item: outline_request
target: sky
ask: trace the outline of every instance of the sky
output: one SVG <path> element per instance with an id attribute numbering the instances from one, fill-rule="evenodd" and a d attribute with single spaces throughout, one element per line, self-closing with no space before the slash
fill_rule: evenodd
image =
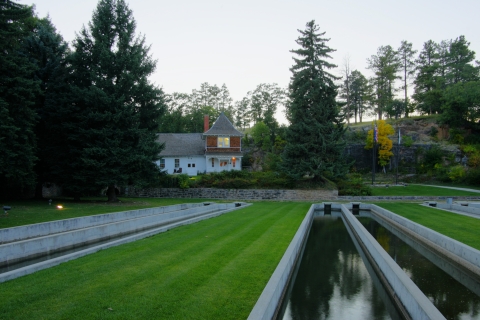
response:
<path id="1" fill-rule="evenodd" d="M 457 38 L 462 34 L 470 44 L 470 49 L 477 53 L 476 59 L 480 61 L 480 37 L 479 0 L 405 0 L 401 1 L 381 0 L 329 0 L 247 0 L 239 1 L 217 0 L 142 0 L 126 0 L 137 23 L 137 34 L 145 35 L 146 43 L 151 46 L 150 53 L 157 62 L 156 72 L 149 79 L 169 94 L 176 92 L 190 93 L 204 82 L 219 86 L 226 84 L 234 101 L 240 100 L 262 83 L 275 83 L 287 89 L 290 79 L 294 56 L 290 51 L 300 48 L 295 41 L 299 35 L 298 29 L 304 30 L 307 22 L 314 20 L 329 40 L 327 44 L 333 50 L 331 62 L 339 66 L 330 71 L 339 76 L 347 59 L 351 70 L 358 70 L 368 77 L 374 75 L 367 68 L 367 59 L 376 54 L 379 47 L 389 45 L 396 49 L 403 40 L 413 43 L 413 49 L 420 51 L 424 42 L 431 40 L 438 42 Z M 49 15 L 58 32 L 70 43 L 83 26 L 87 26 L 97 5 L 97 0 L 70 1 L 59 0 L 18 0 L 20 4 L 35 5 L 38 16 L 43 17 Z M 277 120 L 285 124 L 282 109 L 277 112 Z"/>

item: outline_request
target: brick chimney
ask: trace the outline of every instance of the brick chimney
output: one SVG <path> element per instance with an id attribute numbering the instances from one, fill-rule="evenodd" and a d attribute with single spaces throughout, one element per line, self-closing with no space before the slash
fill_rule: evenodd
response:
<path id="1" fill-rule="evenodd" d="M 208 115 L 204 115 L 204 132 L 208 131 L 209 129 L 209 117 Z"/>

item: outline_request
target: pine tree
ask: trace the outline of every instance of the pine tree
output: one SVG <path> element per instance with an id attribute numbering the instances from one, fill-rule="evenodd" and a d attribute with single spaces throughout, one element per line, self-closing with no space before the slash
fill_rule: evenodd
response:
<path id="1" fill-rule="evenodd" d="M 35 184 L 34 166 L 36 161 L 36 139 L 34 131 L 37 117 L 34 107 L 35 99 L 39 92 L 38 82 L 34 80 L 35 65 L 31 63 L 22 50 L 26 37 L 32 33 L 36 23 L 32 8 L 27 6 L 18 4 L 9 0 L 2 0 L 0 4 L 0 130 L 0 188 L 2 196 L 13 197 L 19 197 L 32 190 Z"/>
<path id="2" fill-rule="evenodd" d="M 415 70 L 415 61 L 412 59 L 417 51 L 412 49 L 412 44 L 404 40 L 401 43 L 401 45 L 398 50 L 403 76 L 402 78 L 404 85 L 403 84 L 404 96 L 404 101 L 405 117 L 408 117 L 409 111 L 408 104 L 409 106 L 408 97 L 408 80 L 413 74 Z"/>
<path id="3" fill-rule="evenodd" d="M 478 71 L 472 64 L 475 59 L 475 52 L 469 49 L 470 42 L 469 44 L 463 35 L 452 41 L 451 40 L 447 59 L 447 68 L 446 81 L 447 85 L 453 85 L 461 82 L 465 82 L 474 81 L 478 80 Z"/>
<path id="4" fill-rule="evenodd" d="M 373 84 L 375 89 L 376 97 L 375 101 L 377 106 L 377 111 L 378 119 L 382 119 L 385 107 L 390 104 L 394 98 L 395 88 L 394 82 L 398 78 L 397 73 L 400 67 L 400 61 L 396 51 L 391 46 L 387 45 L 388 46 L 382 46 L 378 48 L 377 55 L 373 55 L 368 61 L 368 68 L 372 70 L 375 74 L 373 80 Z"/>
<path id="5" fill-rule="evenodd" d="M 441 73 L 441 65 L 439 61 L 439 46 L 434 41 L 430 40 L 425 42 L 423 48 L 416 61 L 417 67 L 417 74 L 414 81 L 415 87 L 414 98 L 418 103 L 417 108 L 420 112 L 431 114 L 440 113 L 443 99 L 444 86 L 445 80 Z"/>
<path id="6" fill-rule="evenodd" d="M 84 27 L 76 38 L 73 44 L 75 50 L 69 59 L 72 76 L 70 80 L 70 95 L 59 111 L 59 116 L 65 117 L 60 125 L 66 147 L 59 146 L 65 154 L 57 173 L 57 178 L 63 185 L 65 190 L 71 192 L 75 198 L 107 188 L 108 201 L 116 201 L 115 186 L 145 183 L 160 172 L 154 163 L 158 158 L 163 146 L 156 142 L 156 133 L 158 129 L 158 120 L 165 110 L 164 93 L 148 81 L 148 76 L 152 74 L 155 68 L 155 62 L 149 55 L 149 48 L 145 44 L 145 37 L 135 37 L 136 24 L 131 11 L 123 0 L 101 0 L 93 14 L 88 30 Z"/>
<path id="7" fill-rule="evenodd" d="M 367 111 L 368 109 L 368 103 L 372 101 L 372 89 L 369 85 L 368 81 L 364 75 L 357 70 L 353 70 L 349 78 L 350 84 L 350 88 L 349 92 L 351 107 L 354 111 L 355 123 L 357 122 L 357 115 L 361 124 L 363 116 Z"/>
<path id="8" fill-rule="evenodd" d="M 336 106 L 337 86 L 333 83 L 337 78 L 326 70 L 336 67 L 327 61 L 334 50 L 328 47 L 326 42 L 330 40 L 323 37 L 325 32 L 319 33 L 319 28 L 314 21 L 308 22 L 304 31 L 298 30 L 301 34 L 296 41 L 300 48 L 291 51 L 299 57 L 294 57 L 295 64 L 290 68 L 293 73 L 289 87 L 289 94 L 290 102 L 287 108 L 286 112 L 290 125 L 287 131 L 287 144 L 284 149 L 282 167 L 286 173 L 297 180 L 307 175 L 311 177 L 314 182 L 323 182 L 343 176 L 348 168 L 342 155 L 345 145 L 343 138 L 345 130 L 342 123 L 342 119 Z"/>

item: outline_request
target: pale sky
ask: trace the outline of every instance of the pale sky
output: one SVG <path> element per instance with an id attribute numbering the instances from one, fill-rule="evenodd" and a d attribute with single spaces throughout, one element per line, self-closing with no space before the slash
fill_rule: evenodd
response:
<path id="1" fill-rule="evenodd" d="M 405 0 L 401 1 L 381 0 L 339 0 L 333 1 L 315 0 L 251 0 L 235 1 L 205 0 L 149 1 L 132 0 L 127 2 L 137 23 L 137 32 L 145 35 L 147 44 L 151 46 L 151 54 L 157 61 L 157 69 L 151 80 L 168 93 L 179 92 L 190 93 L 204 82 L 220 86 L 225 83 L 234 101 L 240 100 L 260 83 L 275 83 L 286 88 L 289 84 L 293 62 L 290 50 L 299 48 L 295 41 L 299 35 L 297 29 L 304 30 L 307 22 L 313 20 L 326 32 L 325 37 L 330 38 L 328 45 L 335 51 L 331 62 L 340 66 L 332 73 L 339 74 L 345 57 L 350 56 L 350 68 L 360 70 L 367 78 L 373 75 L 367 68 L 367 58 L 375 54 L 379 46 L 390 45 L 395 49 L 399 47 L 402 40 L 412 41 L 414 49 L 421 51 L 424 42 L 454 39 L 463 34 L 470 43 L 470 49 L 476 52 L 476 59 L 480 61 L 480 0 Z M 41 18 L 48 14 L 59 33 L 70 43 L 83 25 L 87 25 L 97 4 L 97 0 L 68 1 L 63 0 L 20 0 L 21 4 L 35 4 L 37 13 Z"/>

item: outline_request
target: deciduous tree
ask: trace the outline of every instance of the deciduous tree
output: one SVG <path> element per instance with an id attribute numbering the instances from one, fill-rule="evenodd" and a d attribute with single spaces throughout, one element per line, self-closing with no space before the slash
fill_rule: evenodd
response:
<path id="1" fill-rule="evenodd" d="M 384 167 L 387 165 L 393 155 L 392 149 L 393 145 L 392 139 L 391 141 L 388 136 L 394 134 L 394 128 L 384 120 L 378 120 L 374 123 L 372 123 L 372 129 L 368 131 L 366 144 L 365 149 L 372 149 L 374 145 L 374 125 L 377 129 L 377 135 L 378 139 L 376 142 L 378 146 L 378 164 Z"/>

